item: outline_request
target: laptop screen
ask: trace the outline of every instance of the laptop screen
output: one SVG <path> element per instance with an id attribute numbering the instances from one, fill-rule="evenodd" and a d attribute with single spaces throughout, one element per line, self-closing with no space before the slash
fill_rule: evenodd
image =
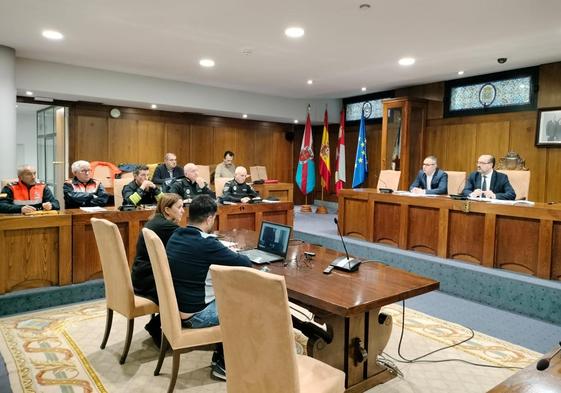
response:
<path id="1" fill-rule="evenodd" d="M 257 249 L 285 257 L 287 252 L 289 240 L 292 227 L 265 221 L 263 221 L 261 227 Z"/>

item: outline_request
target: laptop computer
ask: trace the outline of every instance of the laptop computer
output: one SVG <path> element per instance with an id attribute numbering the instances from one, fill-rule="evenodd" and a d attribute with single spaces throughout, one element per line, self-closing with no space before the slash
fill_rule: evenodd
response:
<path id="1" fill-rule="evenodd" d="M 253 249 L 240 251 L 240 254 L 246 255 L 254 264 L 261 264 L 285 260 L 292 228 L 288 226 L 271 222 L 263 221 L 261 226 L 257 248 Z"/>

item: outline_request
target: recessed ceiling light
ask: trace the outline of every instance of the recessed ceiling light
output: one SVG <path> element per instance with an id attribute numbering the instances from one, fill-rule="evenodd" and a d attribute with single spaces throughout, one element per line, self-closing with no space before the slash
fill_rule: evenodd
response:
<path id="1" fill-rule="evenodd" d="M 18 105 L 16 103 L 15 107 L 18 108 Z"/>
<path id="2" fill-rule="evenodd" d="M 462 71 L 461 69 L 459 72 L 458 70 L 458 75 L 463 75 L 464 73 L 463 69 Z"/>
<path id="3" fill-rule="evenodd" d="M 26 94 L 28 96 L 32 96 L 33 94 L 33 92 L 31 91 L 26 91 L 25 95 Z"/>
<path id="4" fill-rule="evenodd" d="M 307 79 L 307 84 L 310 85 L 314 84 L 313 83 L 313 80 L 309 79 L 308 81 Z"/>
<path id="5" fill-rule="evenodd" d="M 151 107 L 151 109 L 157 109 L 157 105 L 156 104 L 152 104 Z"/>
<path id="6" fill-rule="evenodd" d="M 415 59 L 411 57 L 404 57 L 399 60 L 399 64 L 403 66 L 409 66 L 414 64 L 415 63 Z"/>
<path id="7" fill-rule="evenodd" d="M 293 122 L 296 124 L 300 123 L 299 122 L 296 118 Z"/>
<path id="8" fill-rule="evenodd" d="M 247 114 L 243 114 L 242 117 L 243 119 L 244 117 L 244 119 L 248 117 L 248 115 Z"/>
<path id="9" fill-rule="evenodd" d="M 44 30 L 42 33 L 43 37 L 44 37 L 51 40 L 60 40 L 64 38 L 63 34 L 57 31 L 51 30 Z"/>
<path id="10" fill-rule="evenodd" d="M 214 67 L 215 65 L 215 64 L 214 60 L 210 59 L 201 59 L 199 62 L 200 65 L 204 67 Z"/>
<path id="11" fill-rule="evenodd" d="M 300 27 L 289 27 L 285 29 L 285 35 L 291 38 L 299 38 L 303 36 L 304 34 L 304 29 Z"/>
<path id="12" fill-rule="evenodd" d="M 367 88 L 366 87 L 362 87 L 361 90 L 362 92 L 363 90 L 363 92 L 367 90 Z"/>

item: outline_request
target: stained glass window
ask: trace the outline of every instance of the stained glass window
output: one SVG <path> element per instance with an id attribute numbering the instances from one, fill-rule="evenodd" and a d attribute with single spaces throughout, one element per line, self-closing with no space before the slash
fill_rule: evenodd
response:
<path id="1" fill-rule="evenodd" d="M 359 121 L 361 118 L 362 109 L 365 102 L 369 102 L 372 107 L 372 113 L 368 119 L 382 118 L 382 99 L 375 99 L 377 100 L 362 101 L 360 102 L 350 103 L 346 105 L 346 121 Z"/>

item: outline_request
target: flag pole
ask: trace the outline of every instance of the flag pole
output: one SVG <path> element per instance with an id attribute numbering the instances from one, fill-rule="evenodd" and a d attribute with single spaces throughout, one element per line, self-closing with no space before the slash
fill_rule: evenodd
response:
<path id="1" fill-rule="evenodd" d="M 312 208 L 308 203 L 307 192 L 305 195 L 305 204 L 301 206 L 300 211 L 302 213 L 312 213 Z M 308 104 L 307 109 L 307 114 L 308 118 L 311 110 L 311 106 L 312 105 Z"/>

